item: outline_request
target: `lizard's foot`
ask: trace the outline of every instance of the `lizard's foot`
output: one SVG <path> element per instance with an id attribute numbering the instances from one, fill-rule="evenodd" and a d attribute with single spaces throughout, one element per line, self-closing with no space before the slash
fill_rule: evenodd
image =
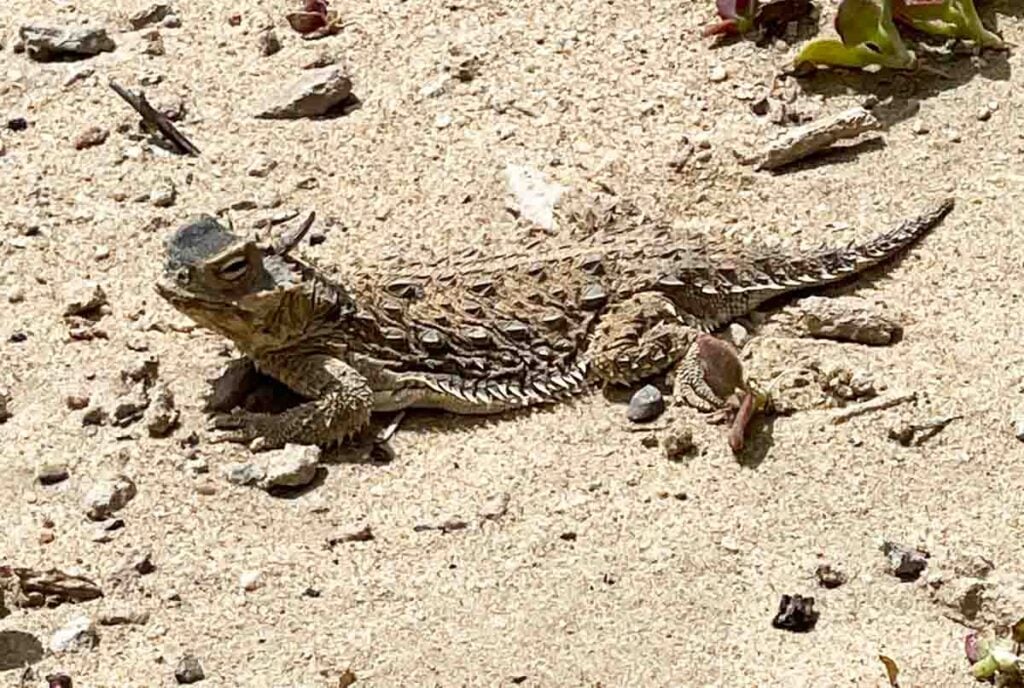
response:
<path id="1" fill-rule="evenodd" d="M 729 399 L 737 389 L 745 389 L 742 365 L 734 347 L 727 342 L 706 334 L 699 334 L 694 340 L 687 352 L 677 372 L 674 385 L 675 395 L 688 405 L 700 411 L 709 413 L 723 409 L 727 406 Z"/>
<path id="2" fill-rule="evenodd" d="M 615 384 L 631 384 L 667 370 L 681 358 L 698 332 L 681 321 L 674 305 L 664 296 L 654 293 L 640 293 L 613 307 L 600 320 L 587 350 L 590 371 L 604 382 Z"/>
<path id="3" fill-rule="evenodd" d="M 265 450 L 281 448 L 287 443 L 279 436 L 281 431 L 280 422 L 274 414 L 255 413 L 239 409 L 227 413 L 219 413 L 212 416 L 206 428 L 213 432 L 209 440 L 214 443 L 223 443 L 227 442 L 249 444 L 260 438 L 260 448 Z"/>

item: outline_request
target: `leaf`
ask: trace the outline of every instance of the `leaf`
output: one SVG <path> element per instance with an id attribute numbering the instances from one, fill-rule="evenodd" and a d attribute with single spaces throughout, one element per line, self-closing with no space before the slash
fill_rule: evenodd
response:
<path id="1" fill-rule="evenodd" d="M 834 22 L 835 29 L 846 46 L 856 46 L 871 41 L 875 41 L 878 35 L 878 26 L 881 20 L 881 8 L 872 0 L 843 0 L 840 4 Z"/>
<path id="2" fill-rule="evenodd" d="M 895 661 L 889 657 L 884 655 L 879 655 L 879 659 L 884 665 L 889 683 L 892 688 L 899 688 L 898 680 L 899 669 Z"/>
<path id="3" fill-rule="evenodd" d="M 973 0 L 893 0 L 894 17 L 902 23 L 906 24 L 917 30 L 933 35 L 971 40 L 984 47 L 1002 49 L 1005 45 L 1000 37 L 984 27 L 976 10 Z"/>
<path id="4" fill-rule="evenodd" d="M 836 16 L 835 27 L 842 40 L 817 39 L 805 45 L 795 60 L 796 64 L 811 63 L 847 67 L 862 67 L 873 65 L 899 69 L 910 69 L 916 67 L 916 56 L 906 48 L 893 21 L 891 0 L 882 0 L 881 8 L 872 0 L 842 0 Z"/>

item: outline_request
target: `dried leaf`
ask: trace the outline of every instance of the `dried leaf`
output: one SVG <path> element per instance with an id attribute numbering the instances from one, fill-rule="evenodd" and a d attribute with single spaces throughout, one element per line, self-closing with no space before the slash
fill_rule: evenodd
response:
<path id="1" fill-rule="evenodd" d="M 899 669 L 895 661 L 889 657 L 884 655 L 879 655 L 879 659 L 884 665 L 889 683 L 892 688 L 899 688 L 898 679 Z"/>

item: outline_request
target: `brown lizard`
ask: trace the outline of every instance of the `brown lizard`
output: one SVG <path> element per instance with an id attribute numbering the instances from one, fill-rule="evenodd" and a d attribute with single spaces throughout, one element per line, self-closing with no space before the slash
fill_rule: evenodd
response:
<path id="1" fill-rule="evenodd" d="M 248 442 L 261 437 L 265 449 L 288 443 L 325 444 L 345 440 L 367 427 L 371 413 L 430 407 L 463 414 L 488 414 L 565 399 L 583 391 L 590 383 L 631 384 L 678 366 L 673 391 L 686 403 L 705 412 L 721 408 L 729 394 L 744 385 L 738 357 L 709 334 L 777 296 L 837 282 L 894 257 L 934 227 L 954 206 L 946 199 L 929 211 L 861 244 L 792 255 L 746 251 L 738 253 L 719 246 L 676 241 L 662 225 L 640 233 L 644 241 L 624 241 L 622 233 L 541 253 L 498 257 L 462 256 L 396 274 L 364 270 L 342 282 L 290 252 L 301 236 L 266 246 L 236 235 L 209 216 L 200 216 L 177 229 L 168 240 L 166 270 L 156 289 L 165 299 L 200 325 L 227 337 L 264 372 L 309 400 L 278 415 L 238 411 L 214 417 L 214 426 L 225 431 L 223 439 Z M 644 220 L 622 204 L 598 222 L 631 226 Z"/>

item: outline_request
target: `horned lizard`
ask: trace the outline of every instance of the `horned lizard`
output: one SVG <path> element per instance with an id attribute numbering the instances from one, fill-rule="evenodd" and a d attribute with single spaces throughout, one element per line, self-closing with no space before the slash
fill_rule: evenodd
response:
<path id="1" fill-rule="evenodd" d="M 946 199 L 927 212 L 861 244 L 790 255 L 754 250 L 734 251 L 715 243 L 674 240 L 670 231 L 623 202 L 601 215 L 576 214 L 573 221 L 599 229 L 644 226 L 640 232 L 600 231 L 586 239 L 542 252 L 531 246 L 518 255 L 487 257 L 476 253 L 451 257 L 397 274 L 368 270 L 342 280 L 291 253 L 303 233 L 272 243 L 259 243 L 234 234 L 210 216 L 195 217 L 168 238 L 166 267 L 156 289 L 170 303 L 201 326 L 226 336 L 264 372 L 309 400 L 278 415 L 236 410 L 213 418 L 224 440 L 248 442 L 261 437 L 265 449 L 290 443 L 328 444 L 348 439 L 367 427 L 371 414 L 416 407 L 466 414 L 487 414 L 562 400 L 584 391 L 591 383 L 631 384 L 677 367 L 674 392 L 683 402 L 705 412 L 721 408 L 727 395 L 744 385 L 738 356 L 710 334 L 776 296 L 842 281 L 903 251 L 939 223 L 954 205 Z"/>

